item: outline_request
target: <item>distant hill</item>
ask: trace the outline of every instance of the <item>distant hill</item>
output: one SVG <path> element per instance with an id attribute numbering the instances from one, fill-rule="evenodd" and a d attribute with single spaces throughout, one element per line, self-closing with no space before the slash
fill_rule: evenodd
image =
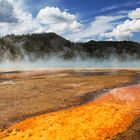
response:
<path id="1" fill-rule="evenodd" d="M 107 59 L 111 57 L 116 57 L 121 60 L 132 59 L 140 59 L 140 43 L 133 42 L 129 41 L 114 42 L 110 41 L 91 41 L 83 43 L 81 42 L 75 43 L 68 40 L 54 33 L 40 33 L 42 34 L 21 35 L 15 36 L 17 35 L 8 35 L 4 37 L 0 38 L 0 61 L 4 61 L 2 60 L 7 59 L 14 61 L 18 59 L 21 60 L 27 57 L 31 60 L 35 60 L 41 58 L 53 56 L 60 57 L 66 59 L 71 59 L 77 57 L 79 57 L 83 59 L 90 58 L 103 59 Z"/>

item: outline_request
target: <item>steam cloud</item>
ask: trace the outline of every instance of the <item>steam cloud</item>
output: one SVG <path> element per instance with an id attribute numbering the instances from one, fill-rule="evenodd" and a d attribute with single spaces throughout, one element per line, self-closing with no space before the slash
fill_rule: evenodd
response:
<path id="1" fill-rule="evenodd" d="M 27 56 L 24 60 L 19 60 L 13 61 L 7 60 L 0 62 L 0 69 L 29 69 L 46 68 L 140 68 L 140 60 L 132 60 L 120 61 L 120 60 L 116 58 L 110 57 L 110 59 L 104 60 L 99 60 L 91 58 L 88 58 L 83 60 L 82 58 L 78 57 L 71 60 L 65 60 L 59 57 L 55 57 L 51 56 L 53 57 L 47 57 L 43 59 L 38 59 L 34 61 L 29 60 Z"/>

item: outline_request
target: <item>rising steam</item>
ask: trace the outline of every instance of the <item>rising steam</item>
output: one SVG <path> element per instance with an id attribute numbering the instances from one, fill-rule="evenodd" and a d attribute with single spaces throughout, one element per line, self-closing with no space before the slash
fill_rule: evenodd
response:
<path id="1" fill-rule="evenodd" d="M 38 59 L 34 61 L 29 60 L 27 56 L 26 59 L 20 60 L 11 61 L 9 60 L 2 61 L 0 64 L 0 69 L 28 69 L 45 68 L 140 68 L 140 60 L 130 60 L 122 61 L 116 58 L 110 57 L 109 59 L 105 60 L 99 60 L 92 58 L 83 59 L 79 57 L 75 58 L 71 60 L 65 60 L 59 57 L 49 57 L 41 59 Z"/>

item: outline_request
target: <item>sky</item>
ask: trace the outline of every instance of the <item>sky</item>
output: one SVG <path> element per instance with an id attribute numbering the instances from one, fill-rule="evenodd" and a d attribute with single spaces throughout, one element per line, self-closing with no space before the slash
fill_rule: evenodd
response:
<path id="1" fill-rule="evenodd" d="M 101 40 L 105 41 L 108 40 L 112 41 L 113 40 L 117 41 L 124 40 L 130 40 L 140 42 L 140 0 L 0 0 L 0 36 L 4 36 L 8 34 L 17 34 L 15 35 L 38 33 L 47 32 L 54 32 L 72 41 L 78 42 L 79 41 L 85 42 L 91 40 L 97 40 L 97 41 Z"/>

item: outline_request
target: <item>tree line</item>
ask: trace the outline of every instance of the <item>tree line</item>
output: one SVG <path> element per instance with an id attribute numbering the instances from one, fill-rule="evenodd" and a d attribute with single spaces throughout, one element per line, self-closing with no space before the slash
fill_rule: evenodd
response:
<path id="1" fill-rule="evenodd" d="M 76 57 L 79 57 L 83 59 L 90 58 L 95 58 L 100 60 L 104 59 L 108 59 L 111 57 L 116 57 L 121 60 L 132 59 L 140 59 L 140 43 L 138 43 L 130 41 L 94 41 L 92 40 L 88 42 L 72 42 L 54 33 L 43 33 L 39 34 L 35 34 L 17 35 L 9 35 L 0 38 L 0 61 L 4 61 L 6 59 L 13 61 L 17 60 L 21 60 L 27 57 L 31 60 L 34 61 L 37 59 L 46 57 L 55 56 L 60 57 L 67 60 L 68 59 L 72 59 Z"/>

